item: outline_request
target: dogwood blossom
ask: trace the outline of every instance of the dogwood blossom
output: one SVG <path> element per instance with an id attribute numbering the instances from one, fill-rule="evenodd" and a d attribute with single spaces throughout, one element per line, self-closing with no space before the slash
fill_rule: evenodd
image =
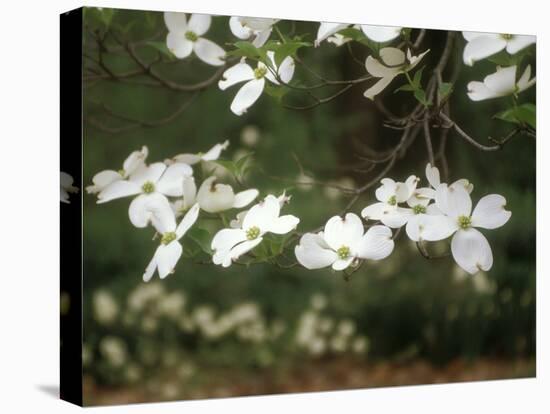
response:
<path id="1" fill-rule="evenodd" d="M 410 210 L 399 206 L 400 203 L 404 203 L 412 197 L 416 189 L 419 180 L 417 176 L 411 175 L 404 183 L 400 182 L 396 182 L 390 178 L 385 178 L 381 180 L 381 186 L 376 189 L 375 194 L 378 202 L 364 208 L 361 213 L 362 217 L 368 220 L 378 220 L 387 226 L 393 228 L 399 228 L 406 224 L 410 214 Z"/>
<path id="2" fill-rule="evenodd" d="M 143 279 L 146 283 L 151 279 L 156 269 L 160 278 L 164 279 L 168 274 L 172 273 L 181 256 L 183 248 L 179 241 L 197 220 L 199 212 L 199 207 L 196 203 L 187 213 L 178 225 L 176 225 L 176 220 L 169 206 L 159 210 L 156 212 L 157 218 L 155 226 L 161 237 L 161 241 L 143 275 Z"/>
<path id="3" fill-rule="evenodd" d="M 202 14 L 192 14 L 188 21 L 185 13 L 175 12 L 164 12 L 164 21 L 169 31 L 166 40 L 167 47 L 177 58 L 182 59 L 188 57 L 193 51 L 198 58 L 209 65 L 220 66 L 224 64 L 225 51 L 215 43 L 202 37 L 208 30 L 211 24 L 211 16 Z"/>
<path id="4" fill-rule="evenodd" d="M 220 156 L 222 151 L 228 148 L 229 144 L 229 140 L 225 140 L 224 142 L 216 144 L 205 153 L 199 153 L 195 154 L 187 153 L 179 154 L 175 156 L 170 160 L 169 159 L 167 163 L 178 162 L 184 163 L 190 165 L 194 165 L 202 161 L 206 162 L 213 161 L 217 160 Z"/>
<path id="5" fill-rule="evenodd" d="M 69 193 L 78 193 L 78 188 L 73 185 L 74 180 L 72 176 L 64 172 L 60 172 L 60 201 L 66 203 L 70 203 L 69 197 Z"/>
<path id="6" fill-rule="evenodd" d="M 535 36 L 475 32 L 470 32 L 464 31 L 463 35 L 467 42 L 463 54 L 463 60 L 466 65 L 471 66 L 477 61 L 484 59 L 505 49 L 511 55 L 515 54 L 521 50 L 536 42 Z"/>
<path id="7" fill-rule="evenodd" d="M 435 190 L 442 184 L 440 178 L 440 173 L 438 168 L 429 163 L 426 165 L 425 174 L 427 179 L 431 187 Z M 462 178 L 464 179 L 459 179 L 452 183 L 449 187 L 452 188 L 459 186 L 464 187 L 469 194 L 473 192 L 474 186 L 469 180 Z M 431 192 L 431 198 L 435 199 L 435 192 Z"/>
<path id="8" fill-rule="evenodd" d="M 247 206 L 258 196 L 259 192 L 257 189 L 249 189 L 235 194 L 232 187 L 226 184 L 216 183 L 217 177 L 212 176 L 203 181 L 196 195 L 196 200 L 202 210 L 211 213 L 215 213 L 234 208 L 241 208 Z M 192 193 L 191 183 L 188 183 L 187 196 L 190 198 Z M 187 202 L 188 204 L 192 203 L 191 198 Z"/>
<path id="9" fill-rule="evenodd" d="M 338 32 L 351 26 L 362 30 L 366 37 L 375 42 L 380 43 L 388 42 L 398 37 L 401 33 L 402 27 L 367 25 L 356 25 L 337 23 L 321 22 L 319 26 L 314 46 L 318 47 L 322 41 L 326 40 L 339 46 L 349 40 L 342 35 L 336 36 Z"/>
<path id="10" fill-rule="evenodd" d="M 370 56 L 367 57 L 365 64 L 367 72 L 374 77 L 380 78 L 378 82 L 365 91 L 364 96 L 371 100 L 386 88 L 394 78 L 413 69 L 429 51 L 429 49 L 417 56 L 413 56 L 408 48 L 406 54 L 399 49 L 391 47 L 387 47 L 380 50 L 380 60 Z"/>
<path id="11" fill-rule="evenodd" d="M 123 164 L 122 169 L 118 171 L 110 170 L 105 170 L 98 173 L 92 178 L 93 185 L 87 186 L 86 191 L 90 194 L 95 194 L 100 192 L 115 181 L 124 180 L 131 176 L 135 172 L 145 165 L 145 161 L 148 155 L 148 148 L 144 145 L 141 150 L 132 152 L 126 159 Z"/>
<path id="12" fill-rule="evenodd" d="M 373 226 L 365 232 L 360 218 L 355 213 L 347 213 L 345 217 L 335 216 L 328 220 L 323 231 L 316 234 L 312 233 L 307 233 L 302 236 L 299 243 L 295 248 L 295 255 L 299 263 L 310 270 L 331 266 L 335 270 L 343 270 L 361 260 L 380 260 L 389 256 L 393 250 L 394 244 L 391 231 L 388 227 L 380 225 Z"/>
<path id="13" fill-rule="evenodd" d="M 459 266 L 470 274 L 474 274 L 481 270 L 487 271 L 492 267 L 493 261 L 492 250 L 485 236 L 475 228 L 494 229 L 502 226 L 511 218 L 511 212 L 505 210 L 506 200 L 502 195 L 492 194 L 482 197 L 472 212 L 472 201 L 469 194 L 465 188 L 461 186 L 452 187 L 442 184 L 436 189 L 436 207 L 445 219 L 434 223 L 427 222 L 425 226 L 439 226 L 438 230 L 441 240 L 453 235 L 451 243 L 451 250 L 453 257 Z"/>
<path id="14" fill-rule="evenodd" d="M 361 29 L 363 32 L 369 39 L 378 43 L 383 43 L 388 42 L 395 39 L 400 35 L 403 28 L 401 27 L 388 26 L 368 25 L 361 25 Z"/>
<path id="15" fill-rule="evenodd" d="M 263 92 L 265 85 L 265 79 L 276 85 L 280 84 L 273 72 L 262 62 L 258 62 L 257 67 L 254 69 L 242 60 L 241 62 L 226 70 L 218 84 L 219 88 L 223 90 L 238 83 L 246 82 L 235 95 L 230 108 L 233 113 L 239 116 L 246 112 L 256 101 Z M 288 83 L 293 77 L 295 66 L 294 60 L 289 56 L 282 61 L 279 68 L 275 64 L 274 55 L 274 51 L 268 51 L 267 55 L 271 62 L 278 79 L 281 79 L 284 83 Z"/>
<path id="16" fill-rule="evenodd" d="M 270 36 L 272 31 L 272 27 L 279 19 L 263 18 L 256 18 L 232 16 L 229 21 L 230 29 L 233 34 L 240 39 L 246 40 L 253 38 L 252 44 L 256 47 L 259 47 L 263 46 Z"/>
<path id="17" fill-rule="evenodd" d="M 237 259 L 244 254 L 250 251 L 262 242 L 263 236 L 267 233 L 272 233 L 281 235 L 289 232 L 296 228 L 300 220 L 296 217 L 292 215 L 288 215 L 280 216 L 280 203 L 277 197 L 269 194 L 265 199 L 251 208 L 244 217 L 240 228 L 226 228 L 219 231 L 212 240 L 211 247 L 214 252 L 213 259 L 213 263 L 225 267 L 229 267 L 233 261 Z"/>
<path id="18" fill-rule="evenodd" d="M 248 212 L 248 210 L 245 210 L 238 213 L 237 214 L 235 219 L 231 220 L 229 224 L 231 228 L 238 228 L 242 227 L 242 225 L 244 218 Z M 287 195 L 285 190 L 277 199 L 279 201 L 280 207 L 281 208 L 282 208 L 287 204 L 290 202 L 291 196 Z"/>
<path id="19" fill-rule="evenodd" d="M 129 196 L 138 195 L 131 203 L 129 207 L 129 214 L 130 220 L 135 227 L 146 227 L 150 220 L 150 214 L 149 210 L 151 203 L 156 202 L 159 198 L 167 201 L 166 196 L 177 197 L 182 196 L 183 192 L 183 179 L 192 175 L 192 170 L 189 165 L 182 163 L 176 163 L 167 167 L 164 163 L 154 163 L 146 167 L 142 168 L 130 176 L 128 180 L 123 180 L 117 181 L 108 186 L 98 194 L 98 204 L 107 202 L 116 199 Z"/>
<path id="20" fill-rule="evenodd" d="M 534 85 L 536 81 L 534 77 L 530 79 L 531 75 L 531 69 L 530 65 L 527 66 L 520 78 L 516 81 L 517 65 L 507 67 L 498 67 L 496 72 L 485 77 L 483 82 L 475 81 L 469 82 L 467 86 L 469 98 L 474 101 L 479 101 L 511 95 L 516 95 Z"/>

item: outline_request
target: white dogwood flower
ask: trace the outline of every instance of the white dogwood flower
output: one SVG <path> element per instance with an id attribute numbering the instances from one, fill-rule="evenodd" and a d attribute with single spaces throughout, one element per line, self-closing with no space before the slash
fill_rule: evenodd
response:
<path id="1" fill-rule="evenodd" d="M 365 64 L 367 72 L 375 78 L 380 78 L 378 82 L 365 91 L 364 96 L 371 100 L 386 88 L 394 78 L 413 69 L 429 51 L 429 49 L 417 56 L 413 56 L 408 48 L 406 54 L 399 49 L 391 47 L 387 47 L 380 50 L 380 60 L 370 56 L 367 57 Z"/>
<path id="2" fill-rule="evenodd" d="M 234 16 L 230 18 L 229 23 L 231 32 L 239 39 L 247 40 L 253 38 L 252 43 L 255 47 L 262 47 L 271 35 L 273 25 L 278 21 L 278 19 L 264 18 L 255 18 Z"/>
<path id="3" fill-rule="evenodd" d="M 246 82 L 239 90 L 232 101 L 230 109 L 235 114 L 239 116 L 246 112 L 256 101 L 263 92 L 265 85 L 265 79 L 276 85 L 280 84 L 270 69 L 263 62 L 258 62 L 257 67 L 254 69 L 242 60 L 241 62 L 233 66 L 224 72 L 218 85 L 221 90 L 225 90 L 229 87 L 242 82 Z M 267 55 L 271 62 L 277 77 L 281 79 L 284 83 L 288 83 L 293 77 L 295 66 L 294 60 L 289 55 L 282 61 L 280 67 L 275 66 L 274 51 L 268 51 Z"/>
<path id="4" fill-rule="evenodd" d="M 438 168 L 429 163 L 426 165 L 425 174 L 427 179 L 431 187 L 435 190 L 441 185 L 446 183 L 441 183 L 440 177 L 440 173 Z M 471 194 L 475 186 L 466 179 L 458 179 L 448 187 L 453 188 L 459 186 L 464 187 L 469 194 Z M 435 199 L 435 191 L 431 193 L 433 199 Z"/>
<path id="5" fill-rule="evenodd" d="M 391 230 L 387 226 L 378 225 L 370 227 L 365 234 L 361 219 L 355 213 L 347 213 L 345 217 L 335 216 L 328 220 L 323 231 L 316 234 L 307 233 L 302 236 L 299 243 L 295 248 L 295 255 L 299 263 L 310 270 L 331 266 L 335 270 L 343 270 L 360 260 L 380 260 L 389 256 L 393 250 L 394 246 Z"/>
<path id="6" fill-rule="evenodd" d="M 280 235 L 285 234 L 295 229 L 299 222 L 299 218 L 292 215 L 288 215 L 280 216 L 280 210 L 281 204 L 277 197 L 269 194 L 265 199 L 251 208 L 244 217 L 240 228 L 226 228 L 219 231 L 212 240 L 211 247 L 214 252 L 213 259 L 214 264 L 221 265 L 224 267 L 229 267 L 233 261 L 237 259 L 244 254 L 250 251 L 263 241 L 263 236 L 267 233 L 272 233 Z"/>
<path id="7" fill-rule="evenodd" d="M 313 46 L 318 47 L 322 41 L 326 40 L 339 46 L 347 41 L 343 41 L 345 37 L 341 35 L 337 36 L 338 32 L 351 26 L 355 28 L 360 28 L 367 38 L 375 42 L 380 43 L 388 42 L 396 38 L 400 35 L 402 28 L 400 27 L 369 25 L 355 25 L 339 23 L 321 22 L 319 26 L 316 39 Z"/>
<path id="8" fill-rule="evenodd" d="M 496 72 L 485 77 L 483 82 L 475 81 L 469 82 L 467 86 L 469 98 L 474 101 L 479 101 L 511 95 L 516 95 L 534 85 L 536 81 L 535 77 L 531 78 L 531 69 L 530 65 L 527 66 L 520 78 L 516 81 L 517 65 L 507 67 L 497 67 Z"/>
<path id="9" fill-rule="evenodd" d="M 151 218 L 150 213 L 151 203 L 156 203 L 159 198 L 165 199 L 168 204 L 167 196 L 174 197 L 182 196 L 183 192 L 183 179 L 192 175 L 192 170 L 189 165 L 181 163 L 176 163 L 167 167 L 164 163 L 154 163 L 147 167 L 142 168 L 130 176 L 128 180 L 122 180 L 114 182 L 98 194 L 98 204 L 107 202 L 116 199 L 129 196 L 138 195 L 131 203 L 129 207 L 129 218 L 133 225 L 139 228 L 146 227 L 149 223 Z"/>
<path id="10" fill-rule="evenodd" d="M 415 192 L 419 180 L 417 176 L 412 175 L 403 183 L 395 181 L 389 178 L 385 178 L 381 180 L 381 186 L 376 189 L 375 194 L 378 202 L 364 208 L 361 213 L 362 217 L 368 220 L 379 220 L 388 227 L 397 228 L 401 227 L 406 224 L 408 219 L 411 214 L 410 209 L 404 208 L 398 205 L 408 201 Z"/>
<path id="11" fill-rule="evenodd" d="M 199 212 L 199 207 L 196 203 L 186 214 L 178 225 L 176 225 L 176 220 L 169 206 L 156 213 L 162 218 L 156 222 L 155 226 L 161 237 L 161 241 L 143 275 L 143 279 L 146 283 L 151 279 L 156 269 L 160 278 L 164 279 L 168 274 L 172 273 L 181 256 L 183 248 L 179 241 L 197 220 Z"/>
<path id="12" fill-rule="evenodd" d="M 536 42 L 535 36 L 475 32 L 470 32 L 464 31 L 463 35 L 467 42 L 463 54 L 463 60 L 466 65 L 471 66 L 477 61 L 484 59 L 497 53 L 505 49 L 511 55 L 515 54 L 521 50 Z"/>
<path id="13" fill-rule="evenodd" d="M 148 155 L 148 148 L 144 145 L 141 150 L 132 152 L 126 159 L 123 164 L 122 169 L 117 171 L 111 170 L 105 170 L 98 173 L 92 178 L 93 185 L 87 186 L 86 191 L 90 194 L 95 194 L 100 192 L 115 181 L 124 180 L 141 168 L 145 166 L 145 161 Z"/>
<path id="14" fill-rule="evenodd" d="M 378 43 L 385 43 L 395 39 L 401 34 L 402 27 L 389 26 L 367 25 L 361 25 L 361 29 L 366 36 L 371 40 Z"/>
<path id="15" fill-rule="evenodd" d="M 199 153 L 195 154 L 187 153 L 179 154 L 173 157 L 172 160 L 168 160 L 168 163 L 177 162 L 184 163 L 190 165 L 194 165 L 202 161 L 207 162 L 213 161 L 217 160 L 220 156 L 222 151 L 228 148 L 229 144 L 229 140 L 225 140 L 224 142 L 216 144 L 205 153 Z"/>
<path id="16" fill-rule="evenodd" d="M 198 58 L 209 65 L 220 66 L 224 64 L 225 51 L 215 43 L 202 37 L 208 30 L 211 24 L 211 16 L 202 14 L 192 14 L 187 22 L 186 13 L 174 12 L 164 12 L 164 20 L 169 32 L 166 39 L 167 48 L 178 58 L 181 59 L 188 57 L 193 51 Z"/>
<path id="17" fill-rule="evenodd" d="M 449 187 L 445 184 L 441 184 L 436 191 L 436 206 L 446 220 L 440 220 L 436 223 L 427 222 L 425 226 L 438 226 L 439 228 L 432 231 L 438 231 L 440 235 L 440 240 L 452 236 L 451 249 L 453 257 L 459 266 L 470 274 L 475 274 L 480 270 L 487 271 L 492 267 L 493 257 L 490 245 L 484 235 L 475 228 L 494 229 L 502 226 L 511 218 L 511 212 L 505 210 L 506 200 L 503 196 L 495 194 L 488 195 L 481 198 L 472 213 L 472 201 L 468 192 L 463 186 Z M 428 233 L 433 230 L 427 229 Z"/>
<path id="18" fill-rule="evenodd" d="M 60 172 L 60 201 L 66 203 L 70 203 L 69 198 L 69 193 L 76 193 L 79 191 L 77 187 L 73 186 L 74 180 L 72 176 L 64 172 Z"/>
<path id="19" fill-rule="evenodd" d="M 231 220 L 229 224 L 231 228 L 238 228 L 242 227 L 242 225 L 244 218 L 248 212 L 248 210 L 245 210 L 238 213 L 237 214 L 235 219 Z M 282 208 L 287 204 L 289 203 L 292 196 L 288 195 L 286 195 L 286 191 L 285 191 L 277 198 L 278 202 L 279 200 L 280 208 Z"/>
<path id="20" fill-rule="evenodd" d="M 173 211 L 176 217 L 177 218 L 184 214 L 190 207 L 196 203 L 196 196 L 197 190 L 194 178 L 195 177 L 189 176 L 183 178 L 183 193 L 182 197 L 170 203 Z"/>
<path id="21" fill-rule="evenodd" d="M 258 196 L 259 192 L 257 189 L 249 189 L 235 194 L 232 187 L 226 184 L 216 183 L 217 177 L 212 176 L 204 180 L 196 195 L 196 200 L 202 210 L 211 213 L 215 213 L 234 208 L 242 208 L 248 205 Z M 190 187 L 188 195 L 192 193 L 192 189 Z M 188 204 L 193 201 L 187 201 Z"/>

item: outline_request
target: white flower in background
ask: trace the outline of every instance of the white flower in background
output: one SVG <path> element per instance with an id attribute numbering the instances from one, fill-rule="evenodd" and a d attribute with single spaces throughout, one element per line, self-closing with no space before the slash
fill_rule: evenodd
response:
<path id="1" fill-rule="evenodd" d="M 288 215 L 280 216 L 280 211 L 281 205 L 279 199 L 272 195 L 268 195 L 265 199 L 251 208 L 243 219 L 241 228 L 228 228 L 220 230 L 214 237 L 210 246 L 214 250 L 213 263 L 225 267 L 230 266 L 232 262 L 255 247 L 262 242 L 263 236 L 267 233 L 272 233 L 281 235 L 289 232 L 296 228 L 300 220 L 296 217 L 292 215 Z"/>
<path id="2" fill-rule="evenodd" d="M 239 116 L 246 112 L 256 101 L 263 92 L 265 85 L 265 79 L 276 85 L 280 84 L 272 71 L 263 62 L 258 62 L 257 67 L 254 69 L 242 60 L 241 62 L 226 70 L 218 84 L 220 89 L 224 90 L 238 83 L 246 82 L 238 91 L 233 100 L 230 108 L 232 112 Z M 288 83 L 293 77 L 295 66 L 294 60 L 289 56 L 282 61 L 280 67 L 275 66 L 274 51 L 268 51 L 267 55 L 271 62 L 275 73 L 284 83 Z"/>
<path id="3" fill-rule="evenodd" d="M 109 325 L 113 323 L 116 319 L 118 315 L 119 311 L 119 307 L 117 302 L 113 295 L 109 291 L 105 290 L 98 290 L 93 297 L 93 310 L 95 318 L 98 322 L 102 324 Z"/>
<path id="4" fill-rule="evenodd" d="M 512 55 L 536 42 L 535 36 L 475 32 L 464 31 L 463 35 L 467 42 L 463 54 L 463 60 L 466 65 L 471 66 L 477 61 L 484 59 L 505 49 L 508 53 Z"/>
<path id="5" fill-rule="evenodd" d="M 469 98 L 474 101 L 479 101 L 511 95 L 516 95 L 534 85 L 536 81 L 534 77 L 530 79 L 531 75 L 531 67 L 528 65 L 520 78 L 516 82 L 517 65 L 507 67 L 498 67 L 496 72 L 485 77 L 483 82 L 475 81 L 469 82 L 467 86 Z"/>
<path id="6" fill-rule="evenodd" d="M 196 200 L 200 206 L 201 209 L 210 213 L 215 213 L 234 208 L 243 208 L 249 204 L 258 196 L 259 192 L 257 189 L 249 189 L 235 194 L 232 187 L 226 184 L 216 183 L 217 178 L 212 176 L 204 180 L 196 196 Z"/>
<path id="7" fill-rule="evenodd" d="M 186 13 L 172 12 L 164 12 L 164 21 L 169 31 L 166 40 L 167 47 L 177 58 L 182 59 L 188 57 L 193 51 L 198 58 L 209 65 L 220 66 L 224 64 L 225 51 L 215 43 L 202 37 L 208 30 L 211 24 L 211 16 L 202 14 L 192 14 L 187 22 Z"/>
<path id="8" fill-rule="evenodd" d="M 255 18 L 232 16 L 229 21 L 230 29 L 233 34 L 240 39 L 247 40 L 253 38 L 252 43 L 255 47 L 262 47 L 271 35 L 273 25 L 278 21 L 278 19 L 264 18 Z"/>
<path id="9" fill-rule="evenodd" d="M 102 338 L 99 344 L 100 352 L 109 363 L 111 365 L 114 367 L 122 367 L 126 363 L 127 357 L 127 347 L 125 342 L 121 339 L 117 337 L 111 336 L 107 336 Z"/>
<path id="10" fill-rule="evenodd" d="M 365 64 L 367 72 L 375 78 L 381 78 L 378 82 L 365 91 L 364 96 L 371 100 L 389 85 L 394 78 L 413 69 L 429 51 L 429 49 L 417 56 L 412 56 L 409 48 L 406 54 L 398 48 L 388 47 L 380 50 L 380 60 L 370 56 L 367 57 Z"/>
<path id="11" fill-rule="evenodd" d="M 385 178 L 381 180 L 381 186 L 376 189 L 375 194 L 378 202 L 364 208 L 361 213 L 362 217 L 368 220 L 378 220 L 387 226 L 394 228 L 399 228 L 406 224 L 411 214 L 410 209 L 400 207 L 399 204 L 406 202 L 414 195 L 419 180 L 417 176 L 411 175 L 404 183 L 395 181 L 389 178 Z"/>
<path id="12" fill-rule="evenodd" d="M 107 202 L 116 199 L 129 196 L 138 195 L 131 203 L 129 207 L 129 218 L 133 225 L 139 228 L 146 227 L 150 221 L 154 219 L 154 212 L 167 206 L 170 208 L 167 196 L 176 197 L 183 195 L 183 184 L 184 178 L 192 175 L 192 170 L 189 165 L 181 163 L 176 163 L 167 167 L 164 163 L 154 163 L 147 167 L 142 168 L 136 172 L 126 180 L 117 181 L 111 184 L 98 194 L 98 204 Z"/>
<path id="13" fill-rule="evenodd" d="M 402 27 L 389 26 L 369 25 L 361 25 L 361 29 L 366 36 L 371 40 L 378 43 L 383 43 L 388 42 L 397 38 L 401 33 Z"/>
<path id="14" fill-rule="evenodd" d="M 70 203 L 69 198 L 69 193 L 76 193 L 79 191 L 77 187 L 73 186 L 74 180 L 72 176 L 64 172 L 60 172 L 60 201 L 66 203 Z"/>
<path id="15" fill-rule="evenodd" d="M 142 279 L 147 282 L 151 279 L 156 269 L 160 278 L 163 279 L 172 272 L 182 254 L 182 246 L 179 241 L 197 220 L 199 212 L 199 207 L 196 203 L 187 213 L 176 227 L 176 221 L 174 215 L 170 215 L 166 214 L 164 220 L 159 220 L 155 226 L 158 232 L 162 235 L 160 244 L 155 252 L 153 257 L 146 269 Z"/>
<path id="16" fill-rule="evenodd" d="M 168 163 L 179 162 L 184 163 L 189 165 L 193 165 L 198 163 L 202 161 L 207 162 L 218 160 L 220 156 L 222 151 L 228 148 L 229 144 L 228 139 L 222 143 L 216 144 L 205 153 L 199 153 L 195 154 L 187 153 L 179 154 L 175 156 L 170 160 L 164 161 Z"/>
<path id="17" fill-rule="evenodd" d="M 511 212 L 505 210 L 506 199 L 500 195 L 493 194 L 482 197 L 472 212 L 472 202 L 469 194 L 463 186 L 449 187 L 443 183 L 436 189 L 436 206 L 446 219 L 444 222 L 440 221 L 436 225 L 440 227 L 437 231 L 441 233 L 441 240 L 454 234 L 451 244 L 452 255 L 459 266 L 469 273 L 474 274 L 481 270 L 487 271 L 492 267 L 493 259 L 491 248 L 486 238 L 475 228 L 494 229 L 502 226 L 511 218 Z M 427 226 L 434 225 L 427 222 Z"/>
<path id="18" fill-rule="evenodd" d="M 145 161 L 148 155 L 148 148 L 144 145 L 141 150 L 132 152 L 126 159 L 123 164 L 122 169 L 118 171 L 110 170 L 105 170 L 98 173 L 92 178 L 93 185 L 86 187 L 86 191 L 90 194 L 95 194 L 100 192 L 106 188 L 109 185 L 116 181 L 128 179 L 134 173 L 145 166 Z"/>
<path id="19" fill-rule="evenodd" d="M 357 215 L 352 213 L 347 213 L 345 218 L 335 216 L 328 220 L 323 231 L 316 234 L 307 233 L 302 236 L 299 243 L 295 248 L 295 254 L 298 262 L 308 269 L 312 270 L 331 266 L 335 270 L 343 270 L 359 260 L 380 260 L 389 256 L 393 250 L 394 244 L 391 231 L 388 227 L 377 225 L 370 228 L 364 233 L 363 223 Z"/>
<path id="20" fill-rule="evenodd" d="M 356 25 L 337 23 L 321 22 L 319 26 L 316 39 L 314 43 L 315 47 L 318 47 L 322 41 L 326 40 L 338 46 L 340 46 L 351 39 L 337 33 L 338 32 L 351 26 L 355 28 L 360 28 L 366 36 L 371 40 L 378 43 L 383 43 L 388 42 L 396 38 L 400 35 L 402 28 L 400 27 L 369 25 Z"/>

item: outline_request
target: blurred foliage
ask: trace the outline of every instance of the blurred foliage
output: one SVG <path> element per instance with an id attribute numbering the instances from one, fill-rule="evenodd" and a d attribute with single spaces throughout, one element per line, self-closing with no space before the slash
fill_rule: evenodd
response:
<path id="1" fill-rule="evenodd" d="M 458 358 L 492 357 L 507 360 L 535 356 L 535 212 L 535 145 L 532 139 L 519 135 L 498 152 L 480 152 L 451 132 L 447 150 L 451 179 L 466 177 L 475 184 L 473 203 L 488 192 L 505 195 L 513 217 L 503 228 L 486 233 L 493 249 L 494 265 L 489 273 L 467 277 L 449 257 L 426 261 L 402 234 L 391 257 L 379 263 L 367 263 L 346 282 L 332 270 L 308 271 L 299 267 L 284 269 L 269 265 L 235 266 L 226 269 L 181 259 L 174 274 L 161 282 L 163 295 L 184 293 L 184 309 L 176 319 L 161 314 L 162 302 L 131 312 L 132 295 L 143 286 L 141 276 L 156 247 L 152 231 L 135 229 L 128 220 L 128 198 L 97 206 L 94 196 L 84 196 L 84 337 L 87 364 L 84 372 L 99 384 L 127 384 L 143 376 L 142 367 L 155 371 L 166 357 L 168 366 L 182 368 L 187 378 L 200 378 L 181 367 L 230 367 L 234 370 L 269 369 L 301 366 L 304 354 L 316 359 L 327 355 L 300 348 L 296 339 L 302 316 L 310 309 L 312 296 L 327 298 L 326 318 L 352 321 L 358 338 L 365 338 L 368 345 L 358 358 L 394 361 L 419 357 L 439 365 Z M 237 117 L 228 110 L 236 88 L 221 92 L 215 84 L 199 94 L 189 109 L 171 122 L 152 128 L 141 127 L 117 133 L 105 133 L 87 122 L 84 131 L 84 184 L 90 183 L 94 173 L 107 168 L 119 169 L 126 155 L 146 144 L 151 152 L 148 161 L 163 160 L 178 153 L 204 151 L 227 138 L 232 144 L 222 157 L 231 161 L 253 151 L 252 163 L 244 177 L 245 187 L 257 187 L 262 194 L 288 192 L 293 199 L 286 210 L 302 219 L 299 230 L 314 229 L 342 210 L 349 199 L 332 189 L 302 183 L 308 176 L 359 187 L 372 176 L 354 170 L 356 149 L 363 143 L 382 151 L 396 144 L 400 132 L 383 127 L 384 116 L 362 95 L 366 85 L 358 85 L 335 100 L 308 111 L 285 110 L 274 97 L 264 94 L 245 116 Z M 108 125 L 121 121 L 110 117 L 100 106 L 133 119 L 150 120 L 163 118 L 189 97 L 185 93 L 104 79 L 85 88 L 85 118 L 93 117 Z M 467 132 L 479 138 L 504 136 L 512 126 L 492 116 L 509 108 L 507 98 L 472 103 L 465 94 L 467 81 L 478 80 L 494 70 L 494 63 L 483 61 L 471 68 L 461 65 L 462 39 L 459 35 L 455 56 L 461 71 L 449 97 L 454 118 Z M 94 44 L 88 32 L 113 30 L 119 37 L 149 44 L 151 56 L 163 49 L 166 31 L 160 12 L 86 9 L 85 53 L 94 54 Z M 203 335 L 198 327 L 188 332 L 180 325 L 185 311 L 192 320 L 197 309 L 206 306 L 218 317 L 245 303 L 253 303 L 267 331 L 280 322 L 286 327 L 277 340 L 257 343 L 229 333 L 223 341 Z M 325 44 L 318 48 L 302 47 L 297 53 L 309 66 L 330 79 L 348 79 L 365 75 L 363 63 L 370 50 L 359 44 L 352 46 L 357 63 L 346 48 Z M 427 160 L 423 138 L 419 138 L 388 175 L 402 181 L 411 173 L 422 177 Z M 164 65 L 167 76 L 191 84 L 207 77 L 216 71 L 194 57 Z M 225 17 L 215 17 L 207 37 L 228 49 L 235 42 Z M 443 47 L 446 31 L 428 31 L 422 47 L 431 49 L 424 63 L 431 68 Z M 318 24 L 307 22 L 281 22 L 281 31 L 303 34 L 303 42 L 313 42 Z M 414 96 L 386 90 L 383 101 L 397 113 L 416 104 Z M 106 56 L 109 67 L 119 72 L 135 67 L 124 54 Z M 374 190 L 364 194 L 352 210 L 356 212 L 374 200 Z M 534 88 L 520 96 L 520 102 L 535 102 Z M 298 64 L 295 79 L 308 79 L 308 73 Z M 431 247 L 434 251 L 448 252 L 446 241 Z M 112 315 L 99 317 L 95 306 Z M 388 89 L 397 89 L 406 79 L 400 80 Z M 240 187 L 228 174 L 224 180 Z M 335 353 L 343 358 L 352 352 Z M 117 365 L 121 351 L 124 363 Z M 194 244 L 187 236 L 182 243 Z"/>

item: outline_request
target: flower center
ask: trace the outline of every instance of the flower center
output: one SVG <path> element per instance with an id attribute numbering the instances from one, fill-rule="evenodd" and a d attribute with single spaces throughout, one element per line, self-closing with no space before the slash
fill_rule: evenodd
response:
<path id="1" fill-rule="evenodd" d="M 511 40 L 513 37 L 513 35 L 511 34 L 502 34 L 500 35 L 502 39 L 507 40 Z"/>
<path id="2" fill-rule="evenodd" d="M 259 237 L 260 233 L 260 229 L 256 226 L 253 226 L 246 231 L 246 236 L 248 240 L 253 240 Z"/>
<path id="3" fill-rule="evenodd" d="M 165 233 L 164 233 L 161 239 L 161 243 L 165 245 L 169 244 L 170 243 L 175 240 L 176 240 L 176 233 L 174 232 L 167 232 Z"/>
<path id="4" fill-rule="evenodd" d="M 470 227 L 471 225 L 471 217 L 462 215 L 458 217 L 458 224 L 461 229 L 466 229 Z"/>
<path id="5" fill-rule="evenodd" d="M 196 33 L 192 31 L 187 31 L 185 34 L 185 38 L 190 41 L 195 42 L 198 40 L 198 37 Z"/>
<path id="6" fill-rule="evenodd" d="M 118 174 L 122 176 L 123 177 L 124 177 L 126 173 L 124 169 L 120 169 L 119 171 L 118 169 Z"/>
<path id="7" fill-rule="evenodd" d="M 155 185 L 151 181 L 147 181 L 142 185 L 142 189 L 144 193 L 149 194 L 154 192 L 155 190 Z"/>
<path id="8" fill-rule="evenodd" d="M 390 197 L 387 202 L 389 205 L 394 206 L 397 204 L 397 200 L 395 195 L 394 195 Z"/>
<path id="9" fill-rule="evenodd" d="M 414 215 L 415 214 L 425 214 L 427 210 L 425 206 L 421 205 L 415 205 L 413 208 Z"/>
<path id="10" fill-rule="evenodd" d="M 350 255 L 350 248 L 347 246 L 342 246 L 336 251 L 339 258 L 343 260 L 348 258 Z"/>
<path id="11" fill-rule="evenodd" d="M 254 77 L 259 80 L 260 79 L 261 79 L 265 76 L 267 72 L 267 68 L 265 67 L 259 67 L 255 69 L 254 70 Z"/>

